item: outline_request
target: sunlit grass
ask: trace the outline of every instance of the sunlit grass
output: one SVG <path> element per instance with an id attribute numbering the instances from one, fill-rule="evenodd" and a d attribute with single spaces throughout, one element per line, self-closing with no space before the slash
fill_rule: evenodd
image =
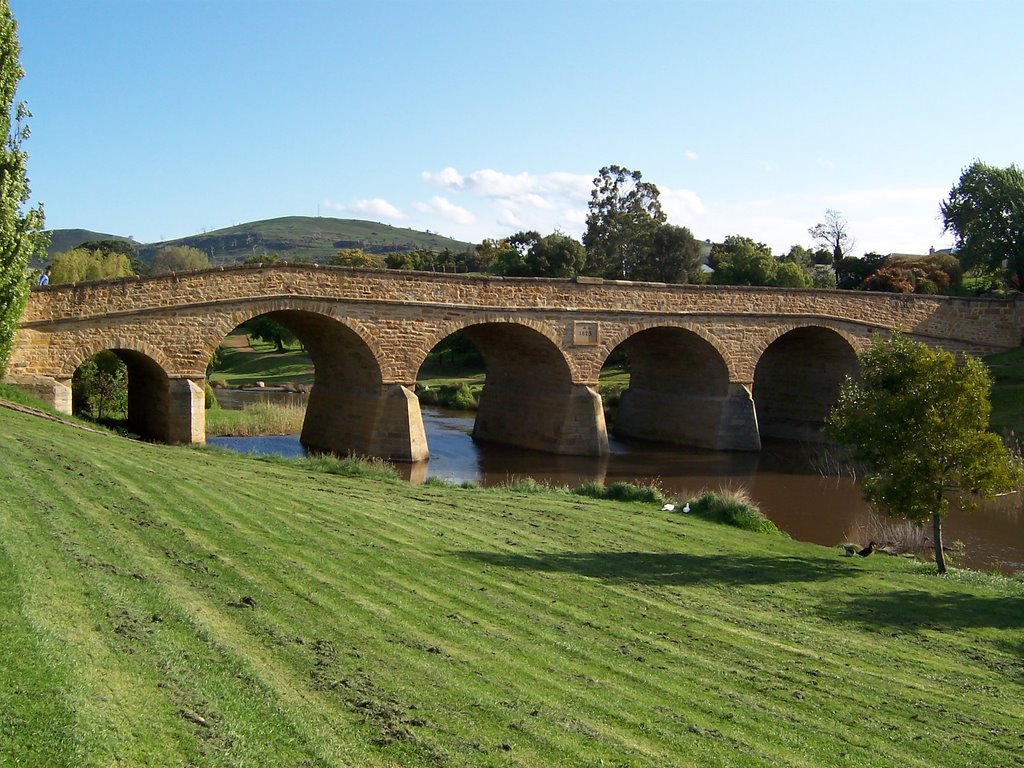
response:
<path id="1" fill-rule="evenodd" d="M 1014 765 L 1019 762 L 1024 581 L 954 572 L 948 579 L 901 557 L 844 558 L 832 549 L 742 531 L 648 503 L 599 500 L 530 484 L 499 490 L 410 485 L 301 461 L 261 460 L 225 453 L 129 442 L 0 409 L 0 646 L 0 762 L 38 766 L 514 766 Z"/>

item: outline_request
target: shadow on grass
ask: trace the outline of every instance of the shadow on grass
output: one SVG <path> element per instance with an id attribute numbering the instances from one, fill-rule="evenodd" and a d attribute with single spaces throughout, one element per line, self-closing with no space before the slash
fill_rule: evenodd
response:
<path id="1" fill-rule="evenodd" d="M 980 628 L 1009 629 L 1024 628 L 1024 600 L 1019 597 L 985 597 L 963 593 L 951 594 L 938 594 L 910 591 L 895 591 L 882 594 L 866 595 L 842 604 L 823 608 L 823 614 L 836 620 L 856 623 L 868 628 L 894 628 L 906 631 Z"/>
<path id="2" fill-rule="evenodd" d="M 795 557 L 767 556 L 702 556 L 679 553 L 611 552 L 550 553 L 533 555 L 504 554 L 493 552 L 454 552 L 458 557 L 494 566 L 549 572 L 562 572 L 619 583 L 633 583 L 663 585 L 764 584 L 819 581 L 857 574 L 837 564 L 824 560 Z"/>

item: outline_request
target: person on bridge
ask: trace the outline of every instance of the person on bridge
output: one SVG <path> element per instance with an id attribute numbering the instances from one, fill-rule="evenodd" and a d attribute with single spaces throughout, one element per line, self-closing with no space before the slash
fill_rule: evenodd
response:
<path id="1" fill-rule="evenodd" d="M 40 276 L 38 282 L 39 286 L 44 286 L 48 285 L 51 269 L 48 265 Z"/>

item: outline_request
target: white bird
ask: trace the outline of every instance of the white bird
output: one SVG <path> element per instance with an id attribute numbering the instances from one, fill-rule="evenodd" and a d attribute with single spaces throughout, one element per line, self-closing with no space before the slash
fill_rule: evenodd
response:
<path id="1" fill-rule="evenodd" d="M 665 511 L 670 512 L 674 510 L 675 509 L 675 505 L 671 503 L 667 503 L 662 507 L 661 511 Z"/>
<path id="2" fill-rule="evenodd" d="M 690 511 L 690 506 L 688 502 L 684 507 L 682 511 L 684 513 L 689 513 Z"/>

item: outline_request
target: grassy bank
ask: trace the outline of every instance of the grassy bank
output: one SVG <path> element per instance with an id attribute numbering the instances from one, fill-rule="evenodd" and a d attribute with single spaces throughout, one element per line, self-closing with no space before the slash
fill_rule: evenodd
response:
<path id="1" fill-rule="evenodd" d="M 328 475 L 311 465 L 270 462 L 214 451 L 139 444 L 0 409 L 0 634 L 0 762 L 38 766 L 236 765 L 299 766 L 663 766 L 708 765 L 1006 766 L 1021 762 L 1024 709 L 1024 582 L 974 574 L 937 578 L 930 568 L 897 558 L 844 558 L 832 550 L 733 529 L 647 504 L 611 502 L 565 494 L 410 486 L 392 480 Z"/>

